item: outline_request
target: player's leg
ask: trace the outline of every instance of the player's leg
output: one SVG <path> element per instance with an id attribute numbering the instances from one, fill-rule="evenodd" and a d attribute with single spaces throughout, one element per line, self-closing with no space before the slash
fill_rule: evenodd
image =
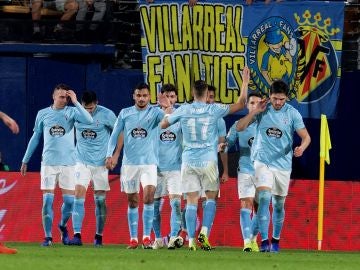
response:
<path id="1" fill-rule="evenodd" d="M 255 187 L 252 182 L 251 175 L 244 173 L 238 172 L 238 192 L 240 200 L 240 225 L 244 243 L 243 251 L 248 252 L 252 252 L 251 235 L 252 235 L 251 230 L 251 215 L 253 207 L 253 199 L 255 195 Z"/>
<path id="2" fill-rule="evenodd" d="M 152 246 L 153 249 L 158 249 L 163 248 L 163 241 L 161 233 L 161 212 L 164 200 L 162 196 L 166 196 L 166 183 L 164 174 L 160 172 L 158 172 L 157 179 L 157 184 L 154 196 L 154 208 L 153 225 L 153 229 L 155 236 L 155 240 Z"/>
<path id="3" fill-rule="evenodd" d="M 290 176 L 291 172 L 287 171 L 273 170 L 275 176 L 275 180 L 274 185 L 272 191 L 273 195 L 272 200 L 273 212 L 272 216 L 273 230 L 273 234 L 272 236 L 270 252 L 279 252 L 280 248 L 279 244 L 281 232 L 284 223 L 285 215 L 285 210 L 284 206 L 286 197 L 288 193 L 288 191 L 290 180 Z"/>
<path id="4" fill-rule="evenodd" d="M 72 214 L 74 204 L 75 192 L 75 166 L 59 166 L 61 171 L 59 175 L 59 186 L 61 190 L 63 199 L 63 203 L 61 209 L 61 218 L 60 222 L 58 226 L 61 234 L 61 238 L 64 245 L 68 245 L 70 240 L 68 235 L 68 231 L 66 225 Z"/>
<path id="5" fill-rule="evenodd" d="M 106 192 L 110 190 L 110 187 L 108 179 L 108 171 L 105 166 L 92 167 L 93 183 L 95 193 L 94 195 L 95 207 L 96 229 L 94 240 L 94 247 L 100 247 L 103 245 L 102 240 L 103 233 L 107 215 Z"/>
<path id="6" fill-rule="evenodd" d="M 72 215 L 72 222 L 73 226 L 74 236 L 69 242 L 70 245 L 82 245 L 81 235 L 82 225 L 85 214 L 85 208 L 84 206 L 87 188 L 91 177 L 91 173 L 90 168 L 83 164 L 78 163 L 75 167 L 75 195 L 73 208 Z"/>
<path id="7" fill-rule="evenodd" d="M 256 191 L 258 195 L 258 212 L 257 214 L 260 233 L 262 241 L 260 251 L 263 252 L 270 252 L 270 246 L 268 236 L 268 232 L 270 221 L 270 213 L 269 209 L 271 198 L 271 190 L 273 185 L 274 179 L 273 173 L 271 171 L 266 165 L 260 162 L 255 161 L 254 165 L 255 171 L 255 177 Z"/>
<path id="8" fill-rule="evenodd" d="M 169 197 L 171 210 L 170 221 L 170 229 L 171 227 L 170 235 L 170 239 L 168 245 L 168 249 L 173 249 L 177 247 L 182 247 L 184 243 L 184 239 L 178 234 L 180 230 L 181 226 L 181 197 L 182 193 L 181 184 L 181 174 L 179 170 L 178 170 L 168 172 L 166 181 L 167 185 L 167 189 L 169 193 Z"/>
<path id="9" fill-rule="evenodd" d="M 140 179 L 143 189 L 143 201 L 144 203 L 142 216 L 143 220 L 143 249 L 152 249 L 150 238 L 151 231 L 153 227 L 154 209 L 154 199 L 155 189 L 157 185 L 157 169 L 156 165 L 143 165 Z"/>
<path id="10" fill-rule="evenodd" d="M 54 194 L 54 190 L 56 185 L 57 177 L 57 167 L 53 166 L 41 166 L 41 173 L 40 171 L 41 179 L 41 189 L 43 194 L 42 215 L 42 223 L 44 231 L 45 236 L 44 240 L 41 245 L 44 246 L 52 246 L 52 228 L 54 216 L 53 208 Z"/>
<path id="11" fill-rule="evenodd" d="M 128 222 L 130 237 L 130 245 L 126 248 L 131 249 L 136 249 L 138 246 L 138 223 L 139 217 L 138 206 L 139 202 L 140 180 L 140 170 L 138 166 L 130 165 L 123 165 L 121 169 L 121 185 L 122 191 L 126 193 L 128 202 L 128 208 L 127 212 Z"/>

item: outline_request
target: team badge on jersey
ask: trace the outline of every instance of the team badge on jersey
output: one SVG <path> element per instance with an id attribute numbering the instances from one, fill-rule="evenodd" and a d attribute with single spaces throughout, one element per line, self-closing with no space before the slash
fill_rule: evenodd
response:
<path id="1" fill-rule="evenodd" d="M 147 136 L 147 131 L 145 129 L 141 128 L 136 128 L 131 131 L 131 136 L 136 139 L 137 138 L 146 138 Z"/>
<path id="2" fill-rule="evenodd" d="M 95 139 L 97 137 L 97 133 L 95 131 L 87 129 L 87 130 L 82 131 L 82 133 L 81 134 L 84 139 Z"/>
<path id="3" fill-rule="evenodd" d="M 267 136 L 275 138 L 281 138 L 283 133 L 281 130 L 275 127 L 271 127 L 273 128 L 268 128 L 266 131 Z"/>
<path id="4" fill-rule="evenodd" d="M 60 137 L 64 136 L 66 132 L 64 128 L 58 125 L 54 125 L 56 126 L 51 127 L 49 130 L 50 135 L 54 137 Z"/>
<path id="5" fill-rule="evenodd" d="M 174 142 L 176 139 L 176 134 L 168 130 L 166 130 L 166 131 L 160 134 L 160 139 L 162 142 L 169 143 Z"/>

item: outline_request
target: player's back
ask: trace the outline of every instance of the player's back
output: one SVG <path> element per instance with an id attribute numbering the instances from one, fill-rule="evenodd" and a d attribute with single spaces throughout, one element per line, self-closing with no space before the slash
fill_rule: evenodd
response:
<path id="1" fill-rule="evenodd" d="M 228 113 L 228 105 L 208 104 L 199 102 L 195 102 L 191 104 L 183 105 L 181 120 L 180 120 L 183 133 L 183 146 L 184 144 L 183 159 L 186 162 L 217 160 L 217 153 L 213 143 L 218 140 L 218 119 L 224 116 Z"/>

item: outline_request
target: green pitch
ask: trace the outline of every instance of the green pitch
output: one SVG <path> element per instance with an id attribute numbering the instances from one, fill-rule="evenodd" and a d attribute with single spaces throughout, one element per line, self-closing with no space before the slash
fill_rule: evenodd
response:
<path id="1" fill-rule="evenodd" d="M 228 248 L 218 247 L 214 250 L 209 252 L 198 250 L 192 253 L 185 248 L 174 250 L 163 249 L 159 250 L 127 250 L 125 246 L 115 245 L 107 245 L 102 248 L 95 248 L 90 245 L 78 247 L 65 246 L 58 244 L 48 248 L 40 247 L 38 243 L 34 244 L 22 243 L 7 243 L 8 246 L 18 249 L 18 254 L 12 255 L 6 255 L 0 254 L 0 270 L 6 270 L 10 269 L 23 270 L 29 269 L 34 270 L 63 270 L 67 269 L 84 270 L 96 269 L 135 270 L 141 269 L 152 270 L 175 270 L 179 269 L 190 270 L 229 270 L 235 269 L 258 270 L 272 269 L 307 270 L 336 270 L 359 269 L 360 261 L 360 254 L 353 252 L 326 252 L 290 250 L 282 250 L 280 254 L 264 253 L 244 253 L 240 248 Z"/>

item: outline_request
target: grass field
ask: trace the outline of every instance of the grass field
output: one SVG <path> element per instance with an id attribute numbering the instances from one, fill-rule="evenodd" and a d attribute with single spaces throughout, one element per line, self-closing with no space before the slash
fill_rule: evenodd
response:
<path id="1" fill-rule="evenodd" d="M 38 243 L 7 243 L 7 245 L 18 249 L 18 254 L 14 255 L 4 255 L 0 254 L 0 270 L 14 269 L 18 270 L 33 269 L 33 270 L 52 269 L 60 270 L 67 269 L 85 270 L 94 269 L 111 269 L 124 270 L 129 269 L 133 270 L 142 269 L 152 270 L 171 269 L 221 270 L 236 269 L 252 269 L 256 270 L 271 269 L 287 269 L 291 270 L 302 269 L 326 270 L 331 269 L 347 270 L 359 269 L 360 261 L 360 254 L 353 252 L 326 252 L 291 250 L 282 250 L 279 254 L 265 253 L 244 253 L 238 248 L 227 248 L 219 247 L 209 252 L 198 250 L 195 252 L 190 252 L 185 248 L 174 250 L 144 250 L 140 249 L 134 250 L 127 250 L 123 245 L 107 245 L 102 248 L 95 248 L 90 245 L 79 247 L 64 246 L 59 244 L 49 248 L 40 247 Z"/>

